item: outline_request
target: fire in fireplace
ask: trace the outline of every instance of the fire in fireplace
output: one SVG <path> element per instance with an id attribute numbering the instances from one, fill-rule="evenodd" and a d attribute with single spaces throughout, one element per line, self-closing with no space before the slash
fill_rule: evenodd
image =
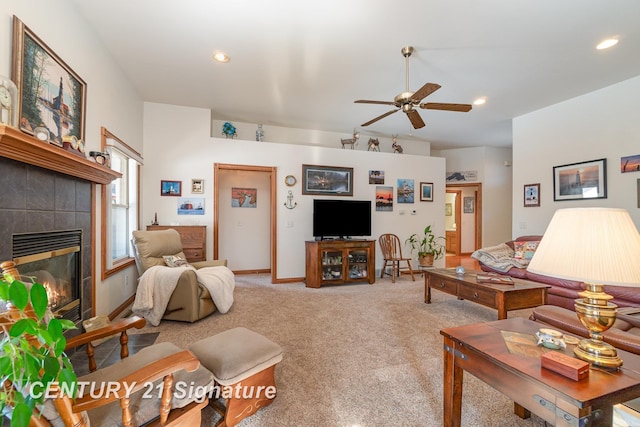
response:
<path id="1" fill-rule="evenodd" d="M 33 281 L 43 284 L 47 291 L 49 306 L 54 316 L 74 321 L 80 320 L 80 287 L 81 277 L 80 270 L 81 262 L 82 230 L 65 230 L 52 232 L 17 234 L 13 235 L 13 259 L 23 281 Z"/>

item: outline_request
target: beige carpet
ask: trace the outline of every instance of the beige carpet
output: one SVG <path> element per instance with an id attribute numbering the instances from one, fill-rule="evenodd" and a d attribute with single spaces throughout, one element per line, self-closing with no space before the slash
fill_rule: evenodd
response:
<path id="1" fill-rule="evenodd" d="M 161 332 L 156 342 L 170 341 L 185 349 L 192 342 L 233 327 L 243 326 L 262 334 L 282 346 L 285 358 L 276 368 L 278 395 L 273 404 L 243 421 L 239 427 L 312 426 L 366 427 L 371 426 L 442 426 L 442 338 L 440 328 L 497 320 L 496 311 L 434 291 L 432 305 L 423 304 L 424 290 L 422 277 L 413 282 L 404 277 L 393 284 L 388 279 L 376 281 L 375 285 L 355 284 L 309 289 L 303 283 L 272 285 L 267 275 L 236 276 L 235 304 L 227 314 L 215 314 L 193 324 L 164 321 L 157 327 L 146 327 L 139 332 Z M 462 426 L 531 426 L 533 422 L 513 416 L 513 402 L 469 374 L 464 380 Z M 219 417 L 210 407 L 203 414 L 203 426 L 213 426 Z M 510 312 L 509 316 L 528 316 L 528 309 L 517 312 Z"/>

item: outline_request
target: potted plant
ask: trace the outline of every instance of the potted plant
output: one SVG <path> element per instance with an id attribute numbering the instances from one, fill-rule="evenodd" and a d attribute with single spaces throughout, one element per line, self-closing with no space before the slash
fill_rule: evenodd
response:
<path id="1" fill-rule="evenodd" d="M 435 260 L 441 259 L 445 252 L 445 246 L 441 242 L 445 240 L 443 236 L 436 237 L 433 233 L 430 225 L 427 225 L 423 231 L 422 235 L 414 234 L 409 237 L 405 242 L 411 246 L 412 253 L 417 250 L 419 266 L 432 266 Z"/>
<path id="2" fill-rule="evenodd" d="M 42 405 L 45 399 L 45 393 L 51 385 L 57 384 L 62 392 L 74 397 L 77 385 L 77 379 L 70 361 L 64 352 L 66 344 L 65 331 L 76 327 L 70 320 L 51 318 L 46 290 L 40 283 L 34 283 L 29 286 L 5 273 L 0 279 L 0 302 L 4 306 L 0 318 L 0 412 L 11 419 L 11 427 L 28 426 L 32 415 L 38 406 Z"/>

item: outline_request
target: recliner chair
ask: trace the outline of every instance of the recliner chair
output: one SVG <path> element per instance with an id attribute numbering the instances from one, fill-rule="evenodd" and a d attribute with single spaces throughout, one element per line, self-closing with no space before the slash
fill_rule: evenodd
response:
<path id="1" fill-rule="evenodd" d="M 198 282 L 195 271 L 188 270 L 181 274 L 176 287 L 168 303 L 163 319 L 190 322 L 194 322 L 216 312 L 216 307 L 207 288 Z M 150 267 L 158 265 L 166 265 L 163 256 L 177 256 L 186 260 L 179 233 L 172 229 L 162 230 L 145 231 L 139 230 L 133 231 L 132 243 L 134 250 L 134 256 L 140 277 Z M 227 260 L 213 260 L 189 263 L 196 269 L 215 266 L 227 266 Z"/>

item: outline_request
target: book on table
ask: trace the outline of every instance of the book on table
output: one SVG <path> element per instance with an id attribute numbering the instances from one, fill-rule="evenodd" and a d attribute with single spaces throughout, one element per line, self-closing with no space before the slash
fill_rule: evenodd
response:
<path id="1" fill-rule="evenodd" d="M 477 283 L 484 283 L 505 284 L 514 284 L 512 277 L 495 274 L 487 273 L 485 274 L 477 274 L 476 279 Z"/>

